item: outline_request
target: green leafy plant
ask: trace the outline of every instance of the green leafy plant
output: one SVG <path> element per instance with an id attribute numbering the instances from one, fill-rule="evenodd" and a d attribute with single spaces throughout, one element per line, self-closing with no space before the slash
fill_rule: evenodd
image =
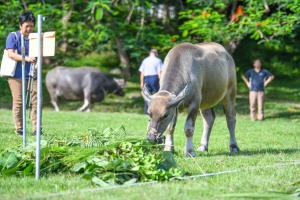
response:
<path id="1" fill-rule="evenodd" d="M 126 129 L 122 126 L 116 129 L 106 128 L 102 132 L 94 129 L 89 129 L 87 134 L 77 137 L 70 141 L 64 141 L 60 139 L 55 139 L 51 138 L 48 142 L 42 141 L 41 158 L 41 171 L 42 175 L 46 175 L 56 173 L 64 173 L 66 172 L 79 174 L 84 178 L 90 180 L 95 184 L 101 186 L 105 186 L 115 184 L 131 184 L 137 182 L 143 182 L 152 180 L 161 181 L 165 181 L 178 176 L 182 176 L 186 173 L 177 167 L 172 153 L 162 152 L 161 146 L 151 144 L 143 140 L 123 140 L 126 133 Z M 11 149 L 4 151 L 0 154 L 0 173 L 2 176 L 15 175 L 33 175 L 35 167 L 34 164 L 35 158 L 34 145 L 30 144 L 26 149 Z"/>

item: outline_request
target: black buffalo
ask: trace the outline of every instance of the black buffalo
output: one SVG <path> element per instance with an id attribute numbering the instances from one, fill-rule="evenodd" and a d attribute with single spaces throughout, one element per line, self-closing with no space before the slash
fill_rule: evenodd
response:
<path id="1" fill-rule="evenodd" d="M 125 96 L 122 88 L 113 78 L 97 69 L 96 68 L 88 67 L 72 68 L 59 66 L 49 71 L 46 76 L 46 86 L 51 98 L 51 102 L 55 109 L 55 111 L 60 111 L 57 103 L 58 97 L 62 96 L 68 100 L 79 100 L 84 99 L 84 104 L 77 111 L 90 111 L 91 105 L 92 100 L 101 101 L 103 100 L 106 94 L 113 93 L 120 96 Z"/>

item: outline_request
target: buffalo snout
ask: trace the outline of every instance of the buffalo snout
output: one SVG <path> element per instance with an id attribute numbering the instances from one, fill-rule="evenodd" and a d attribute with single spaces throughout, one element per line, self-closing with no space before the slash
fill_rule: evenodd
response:
<path id="1" fill-rule="evenodd" d="M 152 128 L 150 128 L 150 130 L 148 132 L 147 136 L 147 140 L 152 143 L 160 144 L 164 143 L 165 137 L 161 134 L 157 132 L 157 131 Z"/>
<path id="2" fill-rule="evenodd" d="M 124 97 L 122 96 L 125 96 L 125 91 L 124 93 L 123 89 L 120 88 L 120 89 L 115 92 L 116 95 Z"/>

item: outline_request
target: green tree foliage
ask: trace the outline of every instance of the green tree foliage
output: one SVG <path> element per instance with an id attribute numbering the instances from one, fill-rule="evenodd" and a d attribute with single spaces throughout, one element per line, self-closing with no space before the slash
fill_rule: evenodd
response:
<path id="1" fill-rule="evenodd" d="M 57 46 L 56 60 L 60 64 L 64 64 L 65 56 L 73 57 L 80 56 L 95 52 L 108 51 L 113 51 L 119 55 L 121 67 L 125 68 L 128 74 L 130 67 L 139 65 L 143 56 L 147 54 L 150 48 L 154 47 L 165 52 L 173 46 L 174 38 L 176 41 L 177 27 L 177 19 L 168 17 L 168 13 L 160 17 L 157 16 L 159 1 L 142 0 L 144 1 L 136 0 L 132 1 L 124 0 L 102 0 L 78 1 L 72 0 L 68 1 L 64 0 L 44 1 L 20 1 L 12 0 L 1 2 L 0 10 L 1 10 L 0 16 L 2 20 L 0 28 L 1 32 L 0 39 L 3 45 L 8 33 L 12 31 L 18 30 L 18 15 L 27 8 L 37 14 L 43 14 L 46 19 L 43 26 L 44 30 L 49 31 L 56 30 Z M 166 6 L 164 12 L 174 3 L 159 4 Z"/>
<path id="2" fill-rule="evenodd" d="M 18 15 L 27 8 L 36 14 L 43 14 L 46 18 L 43 27 L 44 31 L 56 31 L 57 47 L 56 56 L 52 63 L 63 64 L 70 58 L 75 59 L 84 57 L 88 54 L 95 53 L 100 53 L 105 51 L 114 52 L 120 61 L 120 65 L 124 70 L 126 76 L 130 76 L 130 69 L 136 69 L 150 48 L 157 48 L 163 58 L 171 47 L 180 42 L 187 41 L 196 43 L 204 41 L 214 41 L 223 44 L 233 52 L 240 45 L 243 40 L 248 39 L 277 48 L 282 48 L 282 44 L 286 44 L 287 39 L 291 44 L 295 37 L 299 37 L 300 0 L 246 0 L 242 1 L 234 0 L 157 0 L 81 0 L 54 0 L 50 1 L 44 0 L 39 1 L 35 0 L 0 0 L 0 41 L 3 48 L 9 32 L 18 30 Z"/>
<path id="3" fill-rule="evenodd" d="M 260 43 L 266 42 L 269 43 L 277 43 L 286 36 L 291 37 L 295 37 L 295 30 L 299 28 L 300 14 L 300 0 L 263 0 L 259 1 L 255 0 L 235 1 L 216 0 L 212 1 L 204 1 L 188 0 L 187 3 L 189 7 L 186 10 L 182 11 L 180 16 L 183 22 L 180 26 L 180 30 L 182 31 L 182 37 L 192 41 L 213 41 L 222 43 L 226 46 L 233 52 L 242 40 L 247 37 L 256 40 Z"/>

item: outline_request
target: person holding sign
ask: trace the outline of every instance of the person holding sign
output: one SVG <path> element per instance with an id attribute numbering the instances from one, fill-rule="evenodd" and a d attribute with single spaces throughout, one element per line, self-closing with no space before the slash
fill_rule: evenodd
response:
<path id="1" fill-rule="evenodd" d="M 6 48 L 9 57 L 17 62 L 15 73 L 13 77 L 8 78 L 8 81 L 12 96 L 13 101 L 12 104 L 13 117 L 17 135 L 23 135 L 22 126 L 22 80 L 22 66 L 21 43 L 21 36 L 22 34 L 24 39 L 25 55 L 25 72 L 26 80 L 28 80 L 30 71 L 31 65 L 36 63 L 36 57 L 29 57 L 29 37 L 28 39 L 29 34 L 33 32 L 35 24 L 35 18 L 33 13 L 29 11 L 24 11 L 19 17 L 19 26 L 20 30 L 9 34 L 6 41 Z M 36 130 L 36 121 L 37 99 L 36 90 L 37 86 L 36 84 L 36 80 L 33 81 L 31 96 L 31 103 L 32 103 L 31 116 L 33 133 L 35 136 Z"/>

